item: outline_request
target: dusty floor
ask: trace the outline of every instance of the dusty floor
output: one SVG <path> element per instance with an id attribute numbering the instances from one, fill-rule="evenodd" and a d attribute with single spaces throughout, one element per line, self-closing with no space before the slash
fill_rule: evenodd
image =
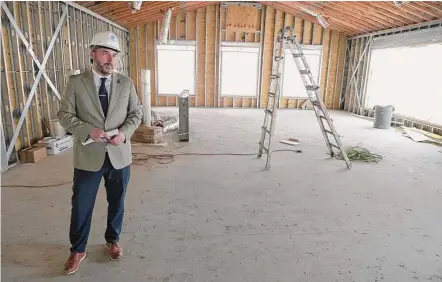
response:
<path id="1" fill-rule="evenodd" d="M 348 171 L 342 161 L 328 159 L 326 148 L 313 113 L 309 111 L 283 111 L 279 112 L 276 140 L 295 136 L 301 139 L 302 154 L 283 152 L 274 153 L 271 171 L 262 171 L 265 161 L 252 156 L 178 156 L 172 164 L 159 164 L 154 160 L 143 166 L 134 166 L 126 204 L 125 228 L 121 238 L 126 257 L 120 262 L 110 262 L 103 247 L 106 212 L 105 191 L 101 188 L 96 203 L 88 250 L 89 256 L 75 275 L 66 277 L 62 274 L 63 264 L 68 255 L 71 184 L 47 188 L 2 188 L 2 281 L 161 281 L 165 282 L 204 281 L 358 281 L 442 281 L 442 148 L 427 144 L 415 143 L 394 130 L 373 130 L 370 121 L 352 117 L 342 112 L 331 112 L 345 146 L 359 144 L 384 156 L 384 160 L 377 164 L 356 164 Z M 134 152 L 245 152 L 256 153 L 263 116 L 263 110 L 235 109 L 191 109 L 191 142 L 174 144 L 175 134 L 169 135 L 169 148 L 149 148 L 134 146 Z M 46 158 L 39 164 L 19 165 L 2 175 L 2 184 L 49 184 L 71 180 L 71 152 L 59 156 Z M 177 109 L 159 109 L 160 114 L 177 113 Z M 278 142 L 274 149 L 289 148 Z"/>

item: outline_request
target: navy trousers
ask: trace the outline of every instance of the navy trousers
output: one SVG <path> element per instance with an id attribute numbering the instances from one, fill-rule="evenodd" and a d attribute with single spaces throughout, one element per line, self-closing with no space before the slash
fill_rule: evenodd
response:
<path id="1" fill-rule="evenodd" d="M 72 247 L 70 248 L 71 252 L 84 252 L 86 247 L 90 231 L 92 216 L 96 197 L 101 180 L 103 177 L 106 190 L 108 204 L 107 227 L 104 237 L 107 243 L 118 242 L 122 228 L 124 211 L 124 203 L 126 191 L 130 177 L 130 166 L 120 169 L 115 169 L 112 165 L 107 154 L 102 168 L 97 172 L 86 171 L 74 168 L 72 204 L 70 228 L 69 236 Z"/>

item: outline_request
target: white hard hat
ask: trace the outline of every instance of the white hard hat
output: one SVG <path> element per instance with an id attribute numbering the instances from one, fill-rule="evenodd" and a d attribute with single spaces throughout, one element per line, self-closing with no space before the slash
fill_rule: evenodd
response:
<path id="1" fill-rule="evenodd" d="M 97 46 L 101 46 L 103 47 L 112 49 L 118 52 L 120 52 L 121 51 L 119 45 L 118 39 L 116 35 L 112 32 L 108 31 L 104 31 L 106 32 L 102 32 L 95 34 L 90 43 L 90 47 Z"/>

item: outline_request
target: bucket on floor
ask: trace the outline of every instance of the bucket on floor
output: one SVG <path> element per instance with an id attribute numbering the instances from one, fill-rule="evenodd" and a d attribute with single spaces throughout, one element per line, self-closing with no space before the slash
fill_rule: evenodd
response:
<path id="1" fill-rule="evenodd" d="M 374 128 L 385 129 L 389 129 L 390 127 L 394 109 L 394 107 L 390 105 L 386 106 L 375 105 L 374 110 L 374 125 L 373 123 Z"/>
<path id="2" fill-rule="evenodd" d="M 60 124 L 58 119 L 51 119 L 50 122 L 50 135 L 55 138 L 61 138 L 65 136 L 66 136 L 66 131 Z"/>

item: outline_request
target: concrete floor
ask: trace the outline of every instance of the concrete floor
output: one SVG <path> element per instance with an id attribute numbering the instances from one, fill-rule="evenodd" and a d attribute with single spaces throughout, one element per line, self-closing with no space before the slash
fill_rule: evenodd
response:
<path id="1" fill-rule="evenodd" d="M 66 277 L 62 273 L 69 246 L 68 236 L 71 184 L 47 188 L 2 188 L 2 281 L 160 281 L 164 282 L 205 281 L 410 281 L 442 281 L 442 204 L 442 148 L 433 145 L 412 142 L 394 129 L 384 130 L 373 129 L 370 122 L 342 112 L 331 112 L 332 117 L 345 145 L 359 144 L 385 157 L 379 164 L 353 164 L 352 170 L 347 170 L 343 162 L 327 158 L 325 145 L 312 111 L 280 110 L 276 130 L 276 140 L 292 137 L 300 138 L 303 153 L 278 152 L 273 154 L 271 171 L 263 171 L 265 160 L 250 156 L 178 156 L 172 164 L 158 164 L 154 159 L 142 166 L 133 166 L 131 183 L 127 195 L 125 224 L 121 242 L 126 256 L 121 262 L 110 262 L 103 247 L 106 216 L 105 190 L 101 189 L 97 198 L 88 250 L 89 256 L 75 275 Z M 134 145 L 134 152 L 245 152 L 256 153 L 264 111 L 252 109 L 191 109 L 191 142 L 178 144 L 175 133 L 168 135 L 168 148 L 148 148 Z M 49 157 L 37 164 L 19 165 L 2 175 L 2 184 L 50 184 L 71 180 L 71 156 L 69 152 L 61 155 Z M 177 113 L 177 108 L 157 109 L 161 114 Z M 291 148 L 278 142 L 274 149 Z"/>

